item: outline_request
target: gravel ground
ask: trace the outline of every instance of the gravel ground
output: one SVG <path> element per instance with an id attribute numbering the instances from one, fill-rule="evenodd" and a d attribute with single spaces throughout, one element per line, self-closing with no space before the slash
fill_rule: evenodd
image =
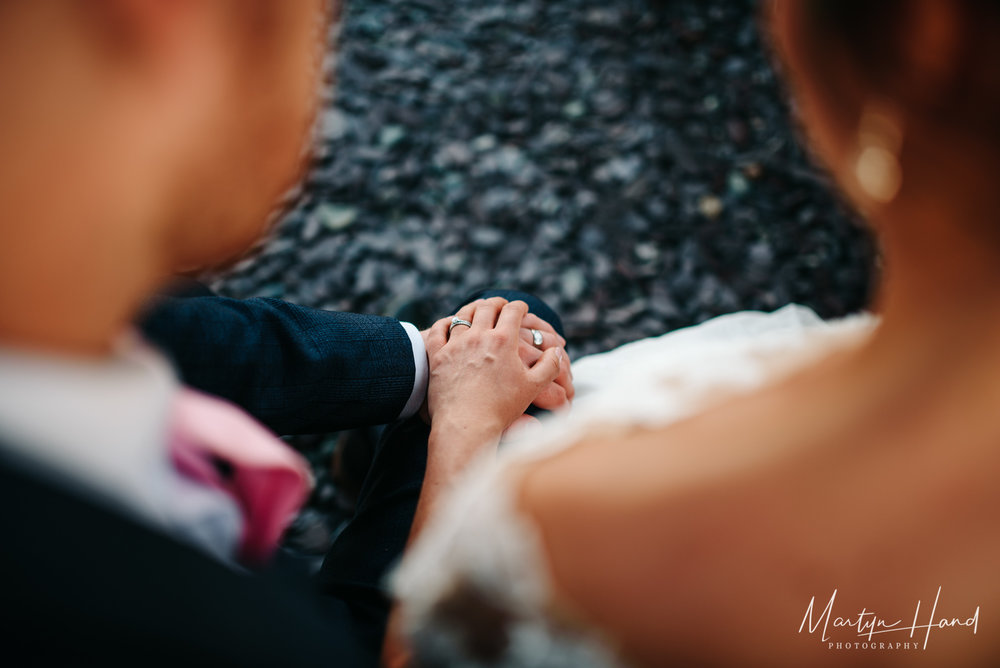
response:
<path id="1" fill-rule="evenodd" d="M 865 305 L 876 260 L 872 241 L 829 192 L 826 178 L 810 164 L 797 138 L 755 18 L 756 3 L 749 0 L 513 0 L 500 3 L 463 0 L 352 0 L 344 13 L 336 98 L 323 109 L 320 157 L 300 201 L 257 257 L 214 281 L 218 291 L 233 296 L 272 296 L 315 307 L 392 315 L 406 301 L 419 300 L 441 314 L 462 295 L 486 286 L 515 287 L 537 293 L 563 314 L 574 358 L 741 309 L 772 310 L 792 301 L 810 306 L 825 318 L 845 315 Z M 313 505 L 323 513 L 335 504 L 335 492 L 323 478 Z M 322 462 L 330 455 L 331 438 L 298 441 Z"/>

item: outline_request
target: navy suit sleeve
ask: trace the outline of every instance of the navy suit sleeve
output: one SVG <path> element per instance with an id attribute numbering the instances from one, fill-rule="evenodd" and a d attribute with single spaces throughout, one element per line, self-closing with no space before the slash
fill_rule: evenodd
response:
<path id="1" fill-rule="evenodd" d="M 401 324 L 393 318 L 334 312 L 297 306 L 280 300 L 259 298 L 240 300 L 214 296 L 158 298 L 139 323 L 146 337 L 171 357 L 183 381 L 191 386 L 232 401 L 279 434 L 317 433 L 390 422 L 397 418 L 412 393 L 415 373 L 412 344 Z"/>

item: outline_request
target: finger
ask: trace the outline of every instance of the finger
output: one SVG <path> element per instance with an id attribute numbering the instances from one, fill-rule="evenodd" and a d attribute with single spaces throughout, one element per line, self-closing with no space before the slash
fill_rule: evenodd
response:
<path id="1" fill-rule="evenodd" d="M 451 322 L 451 318 L 444 318 L 435 322 L 430 329 L 426 344 L 427 354 L 432 355 L 441 349 L 447 343 L 448 337 L 448 329 Z"/>
<path id="2" fill-rule="evenodd" d="M 550 348 L 544 352 L 541 358 L 528 371 L 528 376 L 540 389 L 557 378 L 562 368 L 563 364 L 568 364 L 564 350 L 561 348 Z"/>
<path id="3" fill-rule="evenodd" d="M 484 300 L 476 300 L 460 308 L 454 317 L 468 322 L 471 322 L 478 307 Z M 457 335 L 461 337 L 469 327 L 465 325 L 457 325 L 451 327 L 452 318 L 447 318 L 449 324 L 448 339 Z"/>
<path id="4" fill-rule="evenodd" d="M 507 300 L 499 297 L 495 297 L 482 301 L 477 307 L 472 322 L 475 329 L 493 329 L 496 325 L 498 315 L 507 303 Z"/>
<path id="5" fill-rule="evenodd" d="M 455 317 L 470 321 L 473 319 L 476 309 L 486 300 L 478 299 L 463 306 L 455 313 Z"/>
<path id="6" fill-rule="evenodd" d="M 528 344 L 541 350 L 545 350 L 552 347 L 565 347 L 565 342 L 556 334 L 535 328 L 525 328 L 522 321 L 522 327 L 520 328 L 519 337 Z M 535 346 L 533 331 L 538 331 L 541 336 L 541 345 Z"/>
<path id="7" fill-rule="evenodd" d="M 543 398 L 541 400 L 547 404 L 539 407 L 551 410 L 555 407 L 571 402 L 575 395 L 575 389 L 572 381 L 571 364 L 568 357 L 562 363 L 559 374 L 553 382 L 546 389 L 542 391 Z"/>
<path id="8" fill-rule="evenodd" d="M 542 355 L 543 351 L 528 343 L 521 341 L 518 349 L 519 355 L 522 362 L 529 368 L 535 364 Z"/>
<path id="9" fill-rule="evenodd" d="M 568 400 L 572 401 L 575 396 L 575 388 L 573 384 L 572 373 L 572 366 L 568 358 L 567 358 L 562 365 L 559 374 L 554 382 L 563 388 Z"/>
<path id="10" fill-rule="evenodd" d="M 539 330 L 543 332 L 551 333 L 559 343 L 560 346 L 565 347 L 566 343 L 565 339 L 557 332 L 551 324 L 532 313 L 528 313 L 525 317 L 522 323 L 522 327 Z"/>
<path id="11" fill-rule="evenodd" d="M 519 335 L 518 333 L 523 319 L 528 311 L 528 305 L 522 301 L 516 300 L 507 304 L 501 312 L 498 318 L 496 326 L 497 331 L 504 333 L 510 336 L 511 340 L 517 340 Z"/>
<path id="12" fill-rule="evenodd" d="M 533 399 L 532 404 L 541 409 L 553 411 L 567 406 L 570 402 L 563 387 L 554 382 L 549 384 Z"/>

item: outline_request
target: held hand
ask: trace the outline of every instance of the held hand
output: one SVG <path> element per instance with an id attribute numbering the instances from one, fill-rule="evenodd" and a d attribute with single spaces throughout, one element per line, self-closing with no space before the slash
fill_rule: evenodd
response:
<path id="1" fill-rule="evenodd" d="M 520 331 L 521 343 L 519 350 L 521 360 L 529 367 L 536 363 L 545 350 L 555 347 L 565 350 L 566 342 L 551 325 L 534 314 L 528 313 L 523 320 Z M 575 395 L 575 391 L 572 380 L 571 364 L 567 361 L 562 365 L 559 376 L 536 396 L 532 403 L 540 409 L 555 410 L 570 404 Z M 541 334 L 542 342 L 539 347 L 534 344 L 533 330 Z"/>
<path id="2" fill-rule="evenodd" d="M 565 351 L 566 341 L 549 323 L 532 313 L 524 315 L 519 331 L 520 341 L 518 351 L 521 361 L 529 368 L 535 365 L 547 349 L 560 348 Z M 547 410 L 555 410 L 570 405 L 575 395 L 575 389 L 573 384 L 571 365 L 567 358 L 562 365 L 558 377 L 539 392 L 532 402 L 536 407 Z M 426 423 L 431 423 L 427 410 L 426 398 L 420 412 Z M 426 348 L 431 329 L 421 331 Z M 539 331 L 542 341 L 540 345 L 535 344 L 534 331 Z M 466 312 L 464 307 L 461 312 Z"/>
<path id="3" fill-rule="evenodd" d="M 502 297 L 476 301 L 462 308 L 455 317 L 472 322 L 472 327 L 460 326 L 453 328 L 449 335 L 450 317 L 438 321 L 428 332 L 426 339 L 431 372 L 428 393 L 427 412 L 433 426 L 440 421 L 496 436 L 521 416 L 527 407 L 561 375 L 569 363 L 561 346 L 551 344 L 546 351 L 527 352 L 534 359 L 529 363 L 522 362 L 520 329 L 527 315 L 528 305 L 519 301 L 508 303 Z M 550 336 L 552 344 L 558 340 Z"/>

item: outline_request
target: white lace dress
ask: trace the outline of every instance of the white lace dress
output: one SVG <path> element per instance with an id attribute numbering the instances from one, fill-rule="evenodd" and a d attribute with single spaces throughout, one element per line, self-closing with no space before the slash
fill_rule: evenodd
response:
<path id="1" fill-rule="evenodd" d="M 597 427 L 660 427 L 703 410 L 725 398 L 753 390 L 838 348 L 868 336 L 877 325 L 877 318 L 866 313 L 835 321 L 824 321 L 806 307 L 790 305 L 772 313 L 750 312 L 735 313 L 573 362 L 577 398 L 572 409 L 516 434 L 503 445 L 499 455 L 473 467 L 454 489 L 392 577 L 392 588 L 402 604 L 402 624 L 421 666 L 472 666 L 597 668 L 624 665 L 596 630 L 580 628 L 548 615 L 549 590 L 544 552 L 531 521 L 515 512 L 504 471 L 512 462 L 544 457 L 572 445 Z"/>

